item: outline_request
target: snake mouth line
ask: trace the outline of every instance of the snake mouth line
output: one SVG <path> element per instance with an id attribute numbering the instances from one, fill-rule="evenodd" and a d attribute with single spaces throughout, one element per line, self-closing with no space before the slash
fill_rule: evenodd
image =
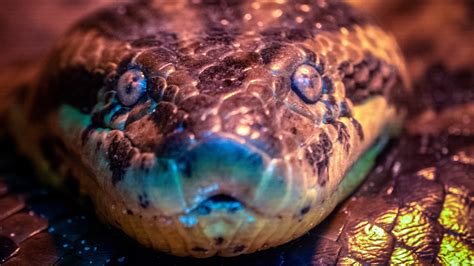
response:
<path id="1" fill-rule="evenodd" d="M 202 198 L 202 200 L 184 212 L 178 215 L 195 214 L 200 216 L 209 215 L 216 212 L 224 213 L 229 214 L 233 214 L 239 212 L 244 211 L 248 213 L 260 216 L 270 218 L 275 217 L 268 214 L 263 210 L 254 204 L 251 199 L 246 199 L 240 196 L 234 195 L 222 191 L 207 196 Z"/>
<path id="2" fill-rule="evenodd" d="M 230 196 L 226 194 L 219 194 L 209 197 L 201 202 L 198 206 L 194 208 L 191 212 L 196 212 L 201 215 L 206 215 L 211 213 L 214 211 L 222 211 L 230 213 L 234 213 L 241 210 L 245 209 L 247 207 L 245 203 L 241 201 L 234 197 Z"/>

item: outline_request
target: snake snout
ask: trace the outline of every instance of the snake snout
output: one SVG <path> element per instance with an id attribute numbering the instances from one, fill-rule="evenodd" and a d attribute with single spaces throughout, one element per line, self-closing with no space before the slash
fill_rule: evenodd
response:
<path id="1" fill-rule="evenodd" d="M 259 197 L 261 186 L 268 182 L 274 182 L 274 180 L 265 180 L 268 176 L 268 168 L 271 161 L 267 155 L 252 147 L 233 139 L 219 136 L 205 140 L 193 147 L 183 154 L 176 160 L 179 171 L 184 196 L 189 209 L 195 209 L 202 205 L 211 206 L 206 203 L 212 203 L 212 208 L 221 207 L 225 209 L 234 203 L 239 202 L 242 208 L 256 208 L 272 197 Z M 273 194 L 285 195 L 285 187 L 284 182 L 278 184 L 274 189 Z"/>
<path id="2" fill-rule="evenodd" d="M 199 214 L 205 209 L 231 213 L 234 207 L 248 211 L 266 214 L 276 212 L 282 203 L 293 190 L 288 177 L 285 163 L 271 157 L 265 152 L 231 136 L 216 134 L 193 142 L 189 142 L 184 146 L 185 141 L 181 141 L 175 145 L 168 142 L 169 148 L 156 153 L 156 160 L 151 169 L 140 170 L 140 168 L 134 168 L 139 175 L 130 173 L 130 181 L 134 182 L 138 181 L 144 183 L 139 186 L 144 189 L 150 205 L 155 207 L 159 212 L 167 216 L 172 216 L 191 213 Z M 123 184 L 130 188 L 136 185 Z"/>
<path id="3" fill-rule="evenodd" d="M 191 144 L 178 154 L 172 154 L 174 167 L 167 167 L 167 171 L 173 169 L 174 181 L 177 193 L 173 194 L 169 185 L 160 186 L 162 201 L 158 200 L 159 205 L 169 201 L 175 207 L 172 213 L 188 213 L 196 210 L 204 206 L 215 208 L 226 209 L 239 203 L 239 207 L 248 211 L 261 213 L 270 215 L 275 213 L 293 191 L 295 184 L 291 184 L 286 164 L 280 160 L 272 158 L 260 149 L 227 135 L 214 135 Z M 172 203 L 165 195 L 169 195 L 175 199 Z M 166 178 L 170 174 L 164 173 L 158 173 Z M 175 202 L 182 202 L 178 209 Z M 164 169 L 157 169 L 158 172 Z"/>

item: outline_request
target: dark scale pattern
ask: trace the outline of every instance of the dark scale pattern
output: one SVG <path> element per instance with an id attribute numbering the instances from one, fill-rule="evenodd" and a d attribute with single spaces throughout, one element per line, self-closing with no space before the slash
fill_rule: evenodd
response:
<path id="1" fill-rule="evenodd" d="M 309 164 L 313 167 L 313 172 L 318 178 L 318 184 L 323 187 L 329 179 L 328 167 L 329 163 L 329 159 L 332 153 L 332 143 L 327 134 L 322 132 L 319 136 L 319 139 L 317 143 L 313 143 L 309 145 L 307 149 L 305 154 Z"/>
<path id="2" fill-rule="evenodd" d="M 142 151 L 152 151 L 160 146 L 168 135 L 179 129 L 180 126 L 184 128 L 185 121 L 183 112 L 178 110 L 174 105 L 166 102 L 161 102 L 156 107 L 154 112 L 150 114 L 147 114 L 126 126 L 125 133 L 132 143 L 136 147 Z"/>
<path id="3" fill-rule="evenodd" d="M 108 153 L 109 165 L 110 169 L 112 172 L 112 183 L 115 184 L 123 179 L 125 173 L 127 169 L 130 165 L 130 159 L 132 158 L 134 150 L 128 139 L 123 138 L 116 135 L 110 137 L 112 138 Z"/>
<path id="4" fill-rule="evenodd" d="M 339 68 L 346 89 L 346 93 L 349 99 L 356 104 L 362 102 L 369 97 L 375 95 L 382 95 L 387 96 L 390 101 L 394 101 L 395 94 L 393 91 L 400 79 L 399 74 L 395 67 L 388 64 L 376 58 L 370 54 L 366 54 L 364 60 L 355 66 L 349 62 L 343 63 Z"/>
<path id="5" fill-rule="evenodd" d="M 350 148 L 350 137 L 347 126 L 343 123 L 339 122 L 335 122 L 334 125 L 338 132 L 338 134 L 337 141 L 343 145 L 345 151 L 348 152 L 349 152 Z"/>
<path id="6" fill-rule="evenodd" d="M 361 125 L 356 119 L 352 118 L 351 119 L 351 123 L 353 124 L 357 131 L 358 135 L 358 136 L 362 141 L 364 138 L 364 133 Z"/>

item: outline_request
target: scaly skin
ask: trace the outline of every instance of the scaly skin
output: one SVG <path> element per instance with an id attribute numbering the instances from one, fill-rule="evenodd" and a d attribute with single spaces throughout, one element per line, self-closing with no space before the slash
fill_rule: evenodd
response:
<path id="1" fill-rule="evenodd" d="M 332 1 L 308 4 L 303 1 L 228 1 L 151 1 L 141 4 L 115 6 L 92 15 L 77 24 L 60 41 L 38 79 L 10 110 L 9 123 L 21 149 L 31 157 L 48 182 L 61 185 L 69 179 L 78 181 L 81 192 L 91 197 L 100 218 L 120 229 L 144 245 L 179 256 L 209 257 L 214 255 L 233 256 L 280 245 L 300 236 L 321 222 L 362 180 L 364 173 L 350 171 L 351 167 L 365 169 L 356 162 L 366 153 L 372 157 L 376 147 L 396 131 L 404 114 L 401 101 L 410 91 L 404 64 L 393 38 L 344 3 Z M 312 90 L 302 90 L 296 85 L 309 84 L 307 80 L 297 78 L 301 66 L 316 72 Z M 133 84 L 127 83 L 129 77 L 134 77 Z"/>

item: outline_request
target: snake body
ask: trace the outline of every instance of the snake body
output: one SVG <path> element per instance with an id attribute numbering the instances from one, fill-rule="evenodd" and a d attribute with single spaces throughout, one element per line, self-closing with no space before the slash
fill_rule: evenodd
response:
<path id="1" fill-rule="evenodd" d="M 361 181 L 386 139 L 397 130 L 404 114 L 401 101 L 410 91 L 404 63 L 394 39 L 375 24 L 341 1 L 285 1 L 181 0 L 177 1 L 149 1 L 111 6 L 80 21 L 60 40 L 37 79 L 26 89 L 19 91 L 15 107 L 10 108 L 9 123 L 21 149 L 31 157 L 48 182 L 64 186 L 76 182 L 82 193 L 90 197 L 100 218 L 124 232 L 146 246 L 180 256 L 208 257 L 213 255 L 234 256 L 283 244 L 302 235 L 322 221 Z"/>

